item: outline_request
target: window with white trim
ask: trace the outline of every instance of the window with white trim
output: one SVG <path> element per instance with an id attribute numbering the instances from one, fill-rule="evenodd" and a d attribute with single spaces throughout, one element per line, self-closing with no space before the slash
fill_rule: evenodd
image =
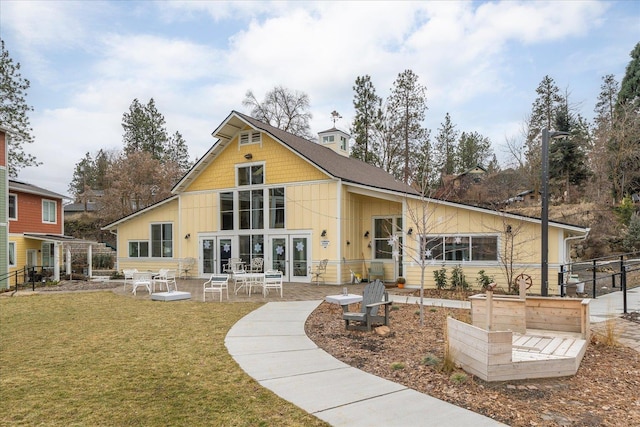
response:
<path id="1" fill-rule="evenodd" d="M 329 135 L 327 136 L 323 136 L 323 140 L 322 141 L 323 143 L 327 143 L 334 142 L 334 135 Z"/>
<path id="2" fill-rule="evenodd" d="M 141 241 L 129 241 L 128 246 L 128 256 L 132 258 L 136 258 L 149 257 L 149 242 L 145 240 Z"/>
<path id="3" fill-rule="evenodd" d="M 9 263 L 9 267 L 16 267 L 16 243 L 14 242 L 9 242 L 8 251 Z"/>
<path id="4" fill-rule="evenodd" d="M 151 256 L 156 258 L 173 257 L 173 242 L 172 223 L 161 223 L 157 224 L 151 224 Z"/>
<path id="5" fill-rule="evenodd" d="M 340 136 L 341 145 L 340 146 L 341 149 L 346 151 L 347 147 L 347 141 L 346 137 L 342 136 Z"/>
<path id="6" fill-rule="evenodd" d="M 234 230 L 234 192 L 224 192 L 220 194 L 220 230 Z"/>
<path id="7" fill-rule="evenodd" d="M 280 228 L 285 228 L 285 191 L 284 187 L 269 188 L 269 228 L 275 229 Z"/>
<path id="8" fill-rule="evenodd" d="M 54 244 L 47 242 L 43 242 L 41 246 L 42 260 L 42 268 L 50 268 L 54 267 Z"/>
<path id="9" fill-rule="evenodd" d="M 374 252 L 373 254 L 375 259 L 391 259 L 393 256 L 394 247 L 393 240 L 393 236 L 397 233 L 401 232 L 402 228 L 402 217 L 387 217 L 383 218 L 374 218 L 374 225 L 373 246 Z"/>
<path id="10" fill-rule="evenodd" d="M 18 210 L 17 201 L 17 195 L 15 194 L 9 194 L 8 204 L 8 219 L 13 220 L 17 220 L 18 216 L 18 215 L 17 208 Z"/>
<path id="11" fill-rule="evenodd" d="M 49 223 L 57 223 L 56 213 L 57 209 L 57 205 L 56 201 L 42 199 L 42 222 Z"/>
<path id="12" fill-rule="evenodd" d="M 257 144 L 261 143 L 261 132 L 259 131 L 244 131 L 246 132 L 241 132 L 239 136 L 239 145 Z"/>
<path id="13" fill-rule="evenodd" d="M 426 235 L 421 237 L 420 245 L 425 248 L 424 259 L 430 260 L 453 261 L 498 261 L 498 237 L 494 235 L 450 235 L 446 236 L 438 235 Z"/>

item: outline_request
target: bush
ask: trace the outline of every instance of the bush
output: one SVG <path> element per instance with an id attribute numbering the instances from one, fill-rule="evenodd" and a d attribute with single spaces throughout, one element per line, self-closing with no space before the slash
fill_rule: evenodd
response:
<path id="1" fill-rule="evenodd" d="M 493 283 L 495 277 L 486 275 L 485 270 L 481 270 L 478 273 L 478 277 L 476 278 L 476 282 L 484 291 L 488 286 L 489 284 Z"/>
<path id="2" fill-rule="evenodd" d="M 433 272 L 436 285 L 437 289 L 443 289 L 447 286 L 446 269 L 447 268 L 443 267 L 442 268 Z"/>
<path id="3" fill-rule="evenodd" d="M 462 268 L 459 265 L 453 268 L 450 281 L 451 281 L 451 289 L 459 289 L 468 290 L 469 286 L 464 275 Z"/>

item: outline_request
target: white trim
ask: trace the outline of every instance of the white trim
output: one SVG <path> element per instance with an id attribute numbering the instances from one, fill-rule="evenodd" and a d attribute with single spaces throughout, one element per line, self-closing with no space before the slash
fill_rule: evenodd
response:
<path id="1" fill-rule="evenodd" d="M 12 192 L 8 193 L 7 206 L 7 219 L 10 221 L 17 221 L 19 213 L 18 212 L 18 194 L 16 193 L 10 193 Z M 9 211 L 10 204 L 9 200 L 13 195 L 15 199 L 14 205 L 15 203 L 15 217 L 11 217 Z"/>
<path id="2" fill-rule="evenodd" d="M 41 220 L 43 224 L 57 224 L 58 222 L 58 216 L 57 209 L 58 205 L 56 200 L 55 200 L 43 198 L 41 200 Z M 50 204 L 48 203 L 52 203 L 54 204 L 54 208 L 53 210 L 55 218 L 54 221 L 49 221 L 45 220 L 44 215 L 45 217 L 45 203 Z"/>

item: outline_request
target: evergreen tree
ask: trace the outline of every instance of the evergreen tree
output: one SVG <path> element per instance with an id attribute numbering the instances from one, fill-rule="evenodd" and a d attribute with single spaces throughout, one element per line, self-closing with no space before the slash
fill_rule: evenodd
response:
<path id="1" fill-rule="evenodd" d="M 616 155 L 608 149 L 614 130 L 614 118 L 616 114 L 616 109 L 617 97 L 619 90 L 619 84 L 611 73 L 602 78 L 601 90 L 594 109 L 596 116 L 594 119 L 593 140 L 593 144 L 589 153 L 589 162 L 593 175 L 592 174 L 594 188 L 593 197 L 596 201 L 605 200 L 609 195 L 614 193 L 614 188 L 610 179 L 614 171 L 612 167 L 616 162 Z"/>
<path id="2" fill-rule="evenodd" d="M 191 166 L 189 159 L 186 143 L 180 133 L 176 131 L 169 139 L 164 159 L 165 163 L 172 162 L 177 165 L 182 174 L 186 173 Z"/>
<path id="3" fill-rule="evenodd" d="M 401 155 L 402 163 L 402 180 L 406 183 L 413 182 L 412 171 L 415 170 L 416 160 L 414 153 L 423 151 L 428 138 L 428 132 L 422 126 L 427 108 L 426 103 L 426 88 L 418 82 L 418 76 L 411 70 L 406 70 L 400 73 L 394 82 L 388 101 L 390 116 L 392 120 L 391 126 L 402 147 Z"/>
<path id="4" fill-rule="evenodd" d="M 631 103 L 637 110 L 640 106 L 640 42 L 635 45 L 634 49 L 630 52 L 631 60 L 627 66 L 625 71 L 625 75 L 622 80 L 618 97 L 618 104 L 622 105 Z"/>
<path id="5" fill-rule="evenodd" d="M 552 129 L 556 117 L 556 113 L 563 99 L 557 86 L 553 78 L 547 75 L 543 79 L 536 90 L 537 96 L 532 106 L 532 111 L 527 124 L 527 135 L 525 144 L 526 172 L 529 180 L 529 184 L 537 195 L 541 184 L 541 137 L 543 128 Z"/>
<path id="6" fill-rule="evenodd" d="M 34 109 L 26 101 L 27 91 L 30 86 L 29 80 L 22 77 L 20 73 L 20 63 L 14 63 L 5 47 L 4 40 L 0 40 L 0 125 L 12 132 L 8 138 L 8 175 L 13 178 L 17 177 L 19 170 L 25 167 L 40 165 L 36 157 L 24 151 L 24 145 L 34 142 L 28 113 Z"/>
<path id="7" fill-rule="evenodd" d="M 351 156 L 371 164 L 379 166 L 380 162 L 378 154 L 378 149 L 375 137 L 375 129 L 380 127 L 382 99 L 377 95 L 369 74 L 361 77 L 357 77 L 353 88 L 355 92 L 353 103 L 355 110 L 355 114 L 351 129 L 351 133 L 355 140 L 355 143 L 351 150 Z"/>
<path id="8" fill-rule="evenodd" d="M 447 111 L 444 121 L 437 130 L 439 131 L 435 137 L 434 157 L 434 161 L 442 174 L 446 175 L 450 175 L 454 173 L 456 169 L 456 142 L 458 138 L 458 132 L 451 120 L 449 113 Z"/>
<path id="9" fill-rule="evenodd" d="M 490 140 L 477 132 L 463 132 L 460 137 L 457 150 L 457 172 L 461 173 L 473 168 L 477 165 L 480 165 L 486 168 L 486 164 L 493 153 Z"/>
<path id="10" fill-rule="evenodd" d="M 168 142 L 168 135 L 165 126 L 165 118 L 157 109 L 153 98 L 151 98 L 147 105 L 142 105 L 138 99 L 134 99 L 129 109 L 129 112 L 123 114 L 122 124 L 124 131 L 123 139 L 125 153 L 129 154 L 138 151 L 144 151 L 150 153 L 154 159 L 159 160 L 163 158 Z"/>

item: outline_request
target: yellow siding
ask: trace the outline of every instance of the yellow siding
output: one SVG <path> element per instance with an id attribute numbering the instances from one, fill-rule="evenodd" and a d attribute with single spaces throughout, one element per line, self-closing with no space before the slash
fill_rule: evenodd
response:
<path id="1" fill-rule="evenodd" d="M 328 176 L 287 148 L 267 135 L 262 133 L 262 144 L 251 144 L 240 146 L 237 141 L 237 137 L 230 141 L 229 145 L 218 156 L 215 160 L 215 166 L 210 167 L 201 173 L 185 191 L 203 191 L 235 187 L 235 165 L 266 162 L 265 179 L 267 185 L 328 179 Z M 248 160 L 243 157 L 248 153 L 252 153 L 252 159 Z"/>

